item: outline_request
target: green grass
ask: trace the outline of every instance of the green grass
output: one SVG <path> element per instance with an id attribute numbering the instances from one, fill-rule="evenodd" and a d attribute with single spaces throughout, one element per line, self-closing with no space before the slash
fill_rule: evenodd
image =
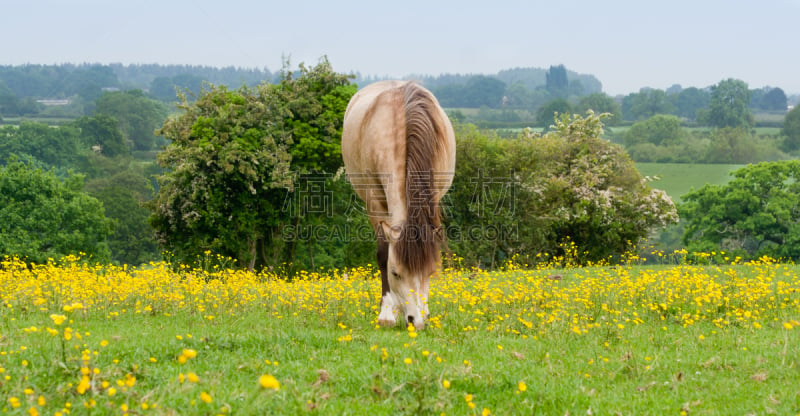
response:
<path id="1" fill-rule="evenodd" d="M 606 267 L 472 275 L 456 273 L 432 284 L 431 312 L 439 323 L 413 335 L 404 328 L 375 328 L 376 281 L 355 284 L 375 295 L 364 298 L 347 286 L 329 285 L 320 296 L 335 300 L 317 306 L 313 297 L 287 302 L 277 299 L 290 293 L 258 299 L 246 306 L 216 295 L 219 286 L 209 286 L 203 291 L 172 301 L 154 299 L 161 289 L 149 287 L 138 301 L 114 299 L 79 311 L 60 312 L 59 308 L 4 304 L 0 326 L 0 367 L 5 378 L 0 383 L 0 413 L 23 414 L 37 405 L 49 414 L 68 405 L 72 414 L 121 414 L 123 404 L 134 414 L 281 414 L 432 415 L 513 414 L 652 414 L 797 414 L 800 410 L 800 327 L 786 329 L 784 322 L 800 318 L 800 285 L 796 267 L 723 266 L 717 267 L 660 266 L 656 267 Z M 47 333 L 46 328 L 69 326 L 79 336 L 67 341 Z M 91 388 L 82 395 L 76 392 L 83 366 L 93 373 Z M 271 373 L 282 383 L 278 391 L 259 388 L 258 378 Z M 57 327 L 49 317 L 53 312 L 67 314 L 70 320 Z M 182 365 L 178 359 L 186 348 L 198 353 Z M 197 383 L 179 380 L 192 372 L 200 378 Z M 10 396 L 22 402 L 16 409 L 9 402 Z M 202 392 L 211 395 L 211 403 L 201 401 Z M 47 398 L 44 407 L 36 404 L 39 395 Z M 126 378 L 135 377 L 135 385 L 125 387 Z M 103 381 L 118 390 L 112 397 Z"/>
<path id="2" fill-rule="evenodd" d="M 51 126 L 58 126 L 70 123 L 75 120 L 76 117 L 68 117 L 56 116 L 52 117 L 40 116 L 35 116 L 31 117 L 3 117 L 0 123 L 0 127 L 7 125 L 16 126 L 23 122 L 34 122 L 47 124 Z"/>
<path id="3" fill-rule="evenodd" d="M 699 189 L 706 184 L 717 185 L 723 185 L 732 179 L 731 172 L 745 166 L 734 164 L 692 164 L 670 163 L 636 163 L 636 167 L 643 176 L 657 179 L 650 182 L 651 187 L 665 191 L 676 203 L 681 201 L 681 197 L 693 189 Z"/>

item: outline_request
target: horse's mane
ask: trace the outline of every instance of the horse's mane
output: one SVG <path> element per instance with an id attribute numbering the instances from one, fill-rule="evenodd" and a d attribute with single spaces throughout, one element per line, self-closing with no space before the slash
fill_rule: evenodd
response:
<path id="1" fill-rule="evenodd" d="M 441 217 L 436 187 L 434 167 L 437 158 L 444 157 L 446 130 L 435 99 L 432 94 L 415 83 L 409 82 L 403 86 L 406 139 L 406 218 L 395 246 L 396 254 L 412 273 L 417 272 L 429 273 L 435 268 L 441 256 L 440 247 L 444 238 L 441 229 Z"/>

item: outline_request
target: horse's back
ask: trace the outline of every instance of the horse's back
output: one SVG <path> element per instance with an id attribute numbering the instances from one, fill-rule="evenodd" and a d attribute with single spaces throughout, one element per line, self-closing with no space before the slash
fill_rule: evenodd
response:
<path id="1" fill-rule="evenodd" d="M 402 112 L 403 106 L 402 95 L 398 94 L 400 88 L 404 83 L 397 81 L 381 81 L 367 86 L 355 94 L 348 105 L 345 114 L 342 139 L 342 154 L 347 169 L 352 172 L 376 171 L 379 169 L 386 170 L 388 166 L 384 164 L 390 155 L 398 158 L 405 155 L 395 152 L 390 152 L 380 160 L 375 160 L 374 156 L 391 151 L 395 151 L 400 143 L 399 136 L 403 132 L 402 123 Z"/>
<path id="2" fill-rule="evenodd" d="M 405 203 L 406 157 L 406 115 L 404 105 L 405 89 L 409 82 L 402 81 L 382 81 L 368 85 L 353 96 L 345 113 L 342 137 L 342 154 L 347 172 L 356 191 L 367 203 L 367 209 L 374 220 L 374 213 L 370 206 L 374 201 L 376 191 L 385 201 L 383 207 L 396 214 L 405 213 Z M 452 127 L 446 115 L 430 92 L 421 87 L 416 86 L 428 94 L 435 105 L 434 113 L 440 124 L 443 136 L 444 154 L 437 158 L 432 170 L 443 175 L 437 176 L 437 201 L 450 185 L 455 165 L 455 141 Z M 391 220 L 387 217 L 379 220 Z"/>
<path id="3" fill-rule="evenodd" d="M 402 93 L 398 93 L 404 83 L 397 81 L 383 81 L 368 85 L 353 96 L 345 113 L 342 136 L 342 154 L 346 170 L 356 192 L 367 204 L 367 210 L 373 222 L 390 221 L 389 213 L 396 211 L 399 195 L 403 191 L 400 179 L 404 179 L 405 159 L 405 147 L 400 135 L 404 134 Z M 387 215 L 380 215 L 381 211 Z"/>

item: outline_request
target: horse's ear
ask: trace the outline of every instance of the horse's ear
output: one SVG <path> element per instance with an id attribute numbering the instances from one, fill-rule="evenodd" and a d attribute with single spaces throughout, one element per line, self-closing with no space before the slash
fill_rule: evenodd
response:
<path id="1" fill-rule="evenodd" d="M 389 242 L 394 243 L 399 239 L 399 235 L 400 233 L 399 229 L 394 228 L 384 221 L 380 221 L 381 229 L 383 235 Z"/>

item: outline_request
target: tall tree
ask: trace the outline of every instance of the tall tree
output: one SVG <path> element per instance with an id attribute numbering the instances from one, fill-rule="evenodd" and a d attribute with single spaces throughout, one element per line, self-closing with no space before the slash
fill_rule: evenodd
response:
<path id="1" fill-rule="evenodd" d="M 720 128 L 727 127 L 752 127 L 754 124 L 754 119 L 748 107 L 750 100 L 751 93 L 747 85 L 744 81 L 733 79 L 727 79 L 720 82 L 712 87 L 707 121 L 709 125 Z"/>
<path id="2" fill-rule="evenodd" d="M 110 67 L 97 64 L 79 66 L 74 70 L 62 81 L 65 95 L 69 96 L 73 95 L 77 95 L 87 101 L 93 101 L 100 97 L 102 93 L 102 89 L 106 87 L 118 87 L 120 83 Z"/>
<path id="3" fill-rule="evenodd" d="M 546 90 L 555 98 L 567 98 L 569 91 L 569 83 L 566 69 L 563 64 L 556 66 L 550 66 L 550 67 L 546 75 Z"/>
<path id="4" fill-rule="evenodd" d="M 681 127 L 680 121 L 676 116 L 658 114 L 644 121 L 634 123 L 631 128 L 623 134 L 623 142 L 627 148 L 637 144 L 646 143 L 662 146 L 666 146 L 679 144 L 684 138 L 686 134 Z"/>
<path id="5" fill-rule="evenodd" d="M 191 262 L 207 250 L 238 260 L 240 266 L 252 269 L 270 264 L 274 259 L 270 253 L 282 250 L 281 229 L 290 223 L 296 226 L 299 216 L 292 217 L 291 207 L 287 207 L 287 196 L 295 184 L 293 173 L 313 173 L 341 167 L 340 134 L 344 110 L 355 88 L 348 85 L 348 77 L 334 73 L 325 59 L 314 68 L 301 67 L 299 78 L 286 69 L 280 84 L 263 84 L 255 88 L 242 87 L 232 91 L 224 87 L 211 86 L 191 104 L 182 94 L 179 116 L 168 119 L 160 131 L 171 142 L 159 156 L 159 164 L 169 171 L 159 179 L 161 188 L 156 199 L 150 204 L 153 210 L 151 221 L 160 244 L 182 262 Z"/>
<path id="6" fill-rule="evenodd" d="M 506 84 L 495 77 L 479 76 L 481 75 L 470 78 L 466 85 L 466 89 L 468 92 L 469 99 L 473 107 L 480 107 L 484 106 L 492 108 L 497 108 L 501 106 L 503 101 L 503 97 L 506 89 Z"/>
<path id="7" fill-rule="evenodd" d="M 69 254 L 85 253 L 97 261 L 106 262 L 110 254 L 106 239 L 111 232 L 112 222 L 105 217 L 102 203 L 82 191 L 84 179 L 79 175 L 71 176 L 63 182 L 51 171 L 45 171 L 31 163 L 24 163 L 15 158 L 10 158 L 6 166 L 0 166 L 0 255 L 16 255 L 37 263 L 45 263 L 49 258 L 58 259 Z"/>
<path id="8" fill-rule="evenodd" d="M 663 90 L 644 88 L 637 93 L 630 94 L 623 99 L 622 106 L 622 110 L 624 119 L 634 121 L 647 119 L 657 114 L 672 114 L 674 111 L 674 107 L 670 101 L 669 97 Z"/>
<path id="9" fill-rule="evenodd" d="M 255 266 L 258 248 L 276 220 L 280 207 L 276 205 L 275 191 L 291 186 L 289 171 L 290 156 L 288 152 L 291 134 L 281 129 L 283 125 L 276 116 L 285 114 L 285 103 L 269 106 L 259 98 L 259 92 L 246 88 L 230 91 L 226 88 L 212 86 L 191 105 L 183 94 L 179 107 L 183 112 L 177 117 L 168 119 L 160 131 L 171 142 L 158 157 L 159 165 L 170 170 L 159 179 L 160 187 L 158 196 L 150 204 L 154 212 L 150 220 L 161 246 L 173 254 L 178 261 L 191 263 L 206 250 L 236 259 L 251 268 Z"/>
<path id="10" fill-rule="evenodd" d="M 143 200 L 137 197 L 137 193 L 129 188 L 113 184 L 96 191 L 93 196 L 102 202 L 106 216 L 114 221 L 113 232 L 108 237 L 107 241 L 111 254 L 111 259 L 122 264 L 138 265 L 159 259 L 158 245 L 153 237 L 152 228 L 147 224 L 150 212 L 143 204 Z M 139 176 L 139 182 L 149 185 L 145 177 Z M 112 180 L 112 183 L 121 181 Z"/>
<path id="11" fill-rule="evenodd" d="M 292 159 L 292 170 L 304 174 L 311 172 L 335 172 L 342 166 L 341 153 L 341 133 L 344 110 L 353 94 L 357 91 L 357 86 L 350 84 L 348 76 L 334 72 L 327 59 L 323 59 L 318 65 L 311 67 L 300 64 L 299 76 L 288 70 L 288 66 L 283 70 L 281 82 L 274 86 L 261 86 L 260 90 L 269 104 L 279 103 L 287 108 L 282 123 L 288 128 L 292 138 L 292 144 L 289 149 Z"/>
<path id="12" fill-rule="evenodd" d="M 782 148 L 787 151 L 794 151 L 800 149 L 800 106 L 796 106 L 790 111 L 789 111 L 785 117 L 783 126 L 781 132 L 784 137 Z"/>
<path id="13" fill-rule="evenodd" d="M 31 156 L 37 160 L 53 167 L 69 167 L 78 156 L 81 144 L 79 130 L 69 125 L 54 129 L 45 123 L 23 121 L 18 127 L 7 126 L 0 129 L 0 160 L 3 160 L 13 154 L 20 156 L 26 155 Z"/>
<path id="14" fill-rule="evenodd" d="M 15 93 L 10 89 L 6 86 L 4 82 L 0 81 L 0 117 L 3 115 L 9 116 L 18 114 L 18 99 Z"/>
<path id="15" fill-rule="evenodd" d="M 77 127 L 81 130 L 81 139 L 86 148 L 90 148 L 94 151 L 110 157 L 126 154 L 130 152 L 124 140 L 123 135 L 115 118 L 104 114 L 100 114 L 95 116 L 85 116 L 74 121 L 73 125 Z"/>
<path id="16" fill-rule="evenodd" d="M 759 109 L 760 108 L 767 111 L 786 111 L 788 106 L 788 101 L 785 92 L 780 88 L 771 88 L 761 97 Z"/>
<path id="17" fill-rule="evenodd" d="M 163 122 L 167 114 L 166 107 L 161 103 L 146 97 L 140 89 L 121 92 L 112 92 L 104 94 L 97 100 L 95 114 L 102 114 L 116 118 L 126 141 L 131 142 L 131 150 L 151 150 L 155 148 L 157 142 L 157 138 L 154 132 Z"/>
<path id="18" fill-rule="evenodd" d="M 706 91 L 693 87 L 689 87 L 670 97 L 676 109 L 674 114 L 680 117 L 684 117 L 690 120 L 695 120 L 698 116 L 698 111 L 707 107 L 710 100 L 710 94 Z"/>

